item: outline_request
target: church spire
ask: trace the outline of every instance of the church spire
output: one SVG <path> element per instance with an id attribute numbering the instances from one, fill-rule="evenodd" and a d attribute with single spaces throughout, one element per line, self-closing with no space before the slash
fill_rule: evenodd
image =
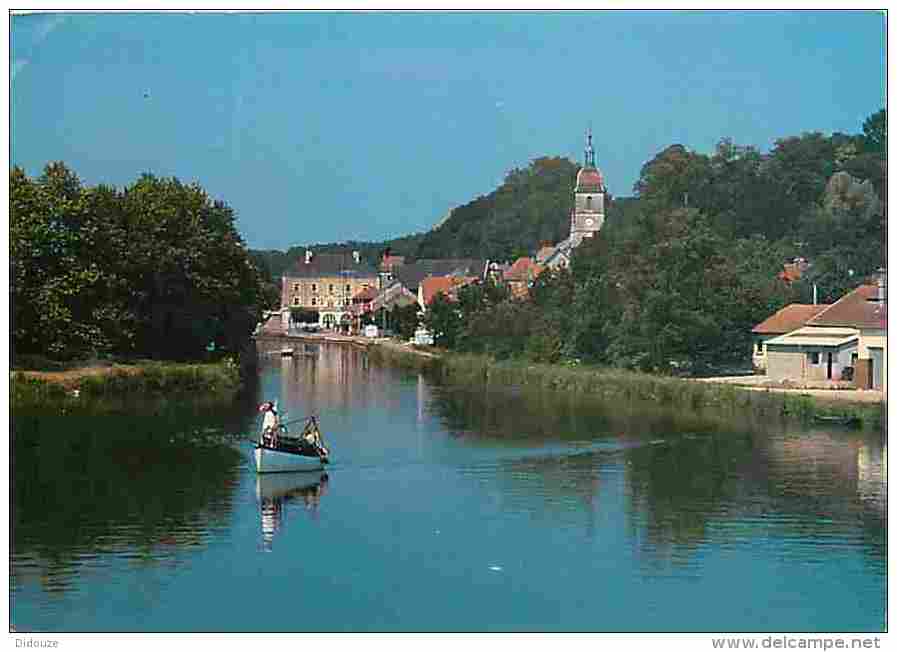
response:
<path id="1" fill-rule="evenodd" d="M 585 151 L 585 158 L 584 167 L 595 168 L 595 161 L 594 152 L 592 144 L 592 135 L 591 126 L 589 126 L 586 133 L 587 139 L 587 143 Z"/>

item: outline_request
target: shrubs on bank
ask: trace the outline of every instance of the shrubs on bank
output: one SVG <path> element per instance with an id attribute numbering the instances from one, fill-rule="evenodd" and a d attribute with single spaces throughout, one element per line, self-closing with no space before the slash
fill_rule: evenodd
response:
<path id="1" fill-rule="evenodd" d="M 10 401 L 13 409 L 43 408 L 63 406 L 68 403 L 100 398 L 163 396 L 177 396 L 189 394 L 203 394 L 212 397 L 227 397 L 237 392 L 240 387 L 240 378 L 238 366 L 229 360 L 221 363 L 206 364 L 145 363 L 140 365 L 111 367 L 99 373 L 64 372 L 56 376 L 39 376 L 20 371 L 11 373 L 10 384 Z"/>

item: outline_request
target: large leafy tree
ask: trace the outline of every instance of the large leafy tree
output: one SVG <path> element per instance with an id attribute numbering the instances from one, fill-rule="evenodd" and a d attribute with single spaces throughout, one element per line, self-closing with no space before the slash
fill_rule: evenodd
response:
<path id="1" fill-rule="evenodd" d="M 37 180 L 31 180 L 17 167 L 10 172 L 10 232 L 11 300 L 13 312 L 13 343 L 17 352 L 69 357 L 113 353 L 168 358 L 200 357 L 209 341 L 231 352 L 240 349 L 254 328 L 262 302 L 261 278 L 235 228 L 233 211 L 223 202 L 214 201 L 196 184 L 187 186 L 174 179 L 158 179 L 147 174 L 123 191 L 103 185 L 87 189 L 63 163 L 52 163 Z"/>

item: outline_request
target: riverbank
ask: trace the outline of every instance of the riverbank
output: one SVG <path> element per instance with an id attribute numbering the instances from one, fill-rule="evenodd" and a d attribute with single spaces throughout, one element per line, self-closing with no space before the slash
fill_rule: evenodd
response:
<path id="1" fill-rule="evenodd" d="M 57 371 L 40 371 L 22 370 L 10 372 L 10 401 L 12 409 L 43 405 L 64 400 L 85 400 L 97 398 L 197 394 L 219 397 L 233 396 L 241 386 L 239 367 L 230 361 L 197 364 L 147 361 L 133 364 L 113 364 L 102 366 L 86 366 Z"/>
<path id="2" fill-rule="evenodd" d="M 577 398 L 607 401 L 645 401 L 658 406 L 697 411 L 706 410 L 737 412 L 751 411 L 762 417 L 787 417 L 810 421 L 818 417 L 832 417 L 852 421 L 871 428 L 882 428 L 885 418 L 883 396 L 851 391 L 793 390 L 743 386 L 731 383 L 660 376 L 626 370 L 585 365 L 567 366 L 556 364 L 540 364 L 516 360 L 496 361 L 486 356 L 454 353 L 429 348 L 421 349 L 396 343 L 378 344 L 370 348 L 371 356 L 388 364 L 405 368 L 433 371 L 444 381 L 452 384 L 521 386 L 561 392 Z"/>

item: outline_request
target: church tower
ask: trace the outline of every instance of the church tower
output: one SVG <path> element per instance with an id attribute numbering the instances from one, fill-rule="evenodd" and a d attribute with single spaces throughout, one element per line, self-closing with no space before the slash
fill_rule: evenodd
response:
<path id="1" fill-rule="evenodd" d="M 573 246 L 579 245 L 583 238 L 593 237 L 602 227 L 605 217 L 605 211 L 604 202 L 606 190 L 601 172 L 596 166 L 592 140 L 591 128 L 588 129 L 584 166 L 578 173 L 574 193 L 574 206 L 571 218 L 571 228 L 570 241 Z"/>

